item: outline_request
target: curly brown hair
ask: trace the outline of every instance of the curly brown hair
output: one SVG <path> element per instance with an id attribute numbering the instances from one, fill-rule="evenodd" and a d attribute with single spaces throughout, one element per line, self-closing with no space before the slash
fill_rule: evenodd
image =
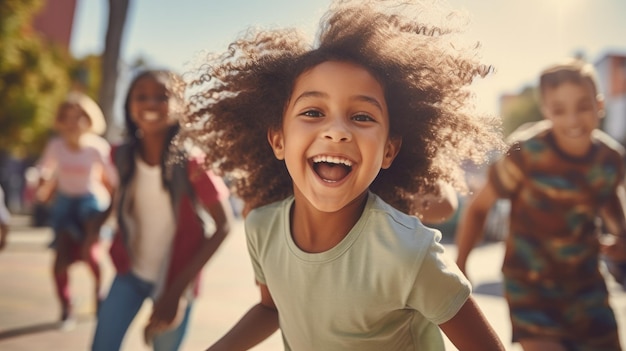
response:
<path id="1" fill-rule="evenodd" d="M 327 60 L 347 61 L 365 67 L 383 86 L 388 107 L 391 136 L 402 138 L 402 146 L 391 167 L 381 171 L 369 189 L 401 211 L 415 215 L 413 196 L 419 192 L 435 191 L 437 179 L 449 182 L 460 190 L 466 190 L 461 164 L 464 160 L 485 161 L 487 152 L 502 146 L 499 121 L 491 116 L 472 113 L 469 86 L 475 77 L 485 77 L 492 68 L 480 63 L 476 54 L 477 45 L 461 48 L 453 40 L 460 31 L 452 21 L 446 20 L 444 27 L 421 21 L 426 16 L 425 8 L 407 1 L 339 1 L 334 3 L 321 21 L 316 42 L 310 44 L 296 29 L 250 30 L 230 45 L 225 53 L 208 57 L 207 61 L 188 77 L 190 91 L 188 112 L 182 124 L 184 139 L 190 140 L 207 153 L 207 165 L 232 178 L 233 191 L 252 208 L 283 199 L 293 193 L 292 181 L 283 160 L 276 159 L 267 139 L 267 130 L 281 128 L 284 108 L 288 104 L 295 79 L 305 71 Z M 409 9 L 419 12 L 413 17 Z"/>

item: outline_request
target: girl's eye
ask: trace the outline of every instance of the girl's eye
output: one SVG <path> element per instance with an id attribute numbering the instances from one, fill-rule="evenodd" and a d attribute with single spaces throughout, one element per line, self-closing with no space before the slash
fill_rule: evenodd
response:
<path id="1" fill-rule="evenodd" d="M 159 95 L 138 94 L 133 97 L 133 101 L 140 102 L 146 102 L 150 100 L 151 100 L 158 103 L 168 102 L 169 100 L 169 96 L 165 94 Z"/>
<path id="2" fill-rule="evenodd" d="M 323 115 L 320 111 L 314 110 L 308 110 L 304 112 L 301 114 L 308 117 L 322 117 Z"/>
<path id="3" fill-rule="evenodd" d="M 134 96 L 133 100 L 139 102 L 144 102 L 148 99 L 147 95 L 143 94 L 138 94 Z"/>
<path id="4" fill-rule="evenodd" d="M 370 116 L 366 114 L 357 114 L 352 117 L 353 120 L 360 122 L 375 121 L 375 119 Z"/>

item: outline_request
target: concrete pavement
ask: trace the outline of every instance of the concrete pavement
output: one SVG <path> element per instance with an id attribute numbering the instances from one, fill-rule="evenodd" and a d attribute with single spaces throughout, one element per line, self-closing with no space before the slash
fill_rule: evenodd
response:
<path id="1" fill-rule="evenodd" d="M 95 323 L 92 296 L 92 281 L 87 269 L 83 264 L 76 264 L 70 271 L 70 281 L 78 318 L 77 328 L 69 331 L 60 330 L 57 322 L 60 313 L 54 293 L 51 275 L 52 253 L 46 246 L 52 235 L 48 228 L 32 228 L 28 226 L 28 217 L 14 216 L 8 246 L 0 254 L 0 350 L 11 351 L 26 351 L 51 350 L 81 351 L 88 350 Z M 195 306 L 189 332 L 182 347 L 182 351 L 203 350 L 224 333 L 259 299 L 246 249 L 242 223 L 238 221 L 234 229 L 212 261 L 205 267 L 201 295 Z M 519 347 L 510 345 L 510 336 L 507 306 L 501 294 L 499 269 L 503 254 L 503 243 L 491 243 L 476 248 L 469 262 L 468 271 L 474 285 L 474 295 L 484 312 L 509 350 L 518 351 Z M 149 315 L 150 302 L 146 302 L 126 336 L 122 350 L 145 351 L 151 350 L 143 344 L 141 330 Z M 621 327 L 622 339 L 626 332 L 626 295 L 616 283 L 609 279 L 612 301 Z M 280 332 L 276 334 L 252 350 L 259 351 L 282 350 Z M 103 277 L 104 287 L 108 287 L 113 275 L 112 267 L 107 255 L 104 255 Z M 455 255 L 455 246 L 447 245 L 451 255 Z M 457 350 L 448 341 L 447 350 Z"/>

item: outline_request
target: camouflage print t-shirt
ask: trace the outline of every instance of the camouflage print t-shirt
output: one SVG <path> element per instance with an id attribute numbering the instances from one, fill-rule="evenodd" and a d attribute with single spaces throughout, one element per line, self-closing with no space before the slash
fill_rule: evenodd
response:
<path id="1" fill-rule="evenodd" d="M 596 229 L 596 219 L 599 209 L 615 191 L 616 187 L 624 179 L 623 151 L 621 145 L 599 130 L 593 133 L 594 143 L 588 154 L 583 157 L 571 157 L 558 148 L 548 125 L 542 124 L 526 133 L 526 137 L 512 144 L 507 154 L 490 168 L 489 177 L 501 197 L 509 198 L 511 202 L 510 228 L 503 268 L 504 275 L 529 285 L 552 286 L 556 283 L 566 290 L 578 290 L 601 279 L 598 268 L 598 253 L 599 247 Z"/>

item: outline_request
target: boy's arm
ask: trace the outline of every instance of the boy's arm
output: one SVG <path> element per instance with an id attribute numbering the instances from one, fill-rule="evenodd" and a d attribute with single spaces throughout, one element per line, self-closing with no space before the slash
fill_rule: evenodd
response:
<path id="1" fill-rule="evenodd" d="M 279 327 L 277 310 L 271 295 L 266 285 L 259 284 L 261 295 L 261 301 L 250 309 L 228 333 L 206 350 L 209 351 L 216 351 L 225 350 L 230 351 L 247 350 L 263 341 L 273 334 Z"/>
<path id="2" fill-rule="evenodd" d="M 609 233 L 613 234 L 616 238 L 613 244 L 605 245 L 602 249 L 605 254 L 614 259 L 622 261 L 626 259 L 626 220 L 625 207 L 626 201 L 626 191 L 624 185 L 620 183 L 615 192 L 599 212 L 605 226 Z"/>
<path id="3" fill-rule="evenodd" d="M 470 296 L 465 303 L 453 318 L 439 326 L 449 339 L 460 351 L 467 350 L 482 350 L 486 351 L 495 350 L 501 351 L 505 350 L 504 346 L 499 338 L 472 297 Z"/>
<path id="4" fill-rule="evenodd" d="M 620 183 L 615 192 L 607 202 L 600 210 L 600 214 L 609 232 L 617 236 L 622 236 L 626 235 L 626 218 L 624 204 L 626 204 L 626 191 L 624 185 Z"/>
<path id="5" fill-rule="evenodd" d="M 483 234 L 484 225 L 489 211 L 498 198 L 498 196 L 492 184 L 488 181 L 482 189 L 478 190 L 476 194 L 469 199 L 458 223 L 455 237 L 455 241 L 457 246 L 457 264 L 463 273 L 467 275 L 466 266 L 467 259 L 471 251 L 481 238 Z"/>

